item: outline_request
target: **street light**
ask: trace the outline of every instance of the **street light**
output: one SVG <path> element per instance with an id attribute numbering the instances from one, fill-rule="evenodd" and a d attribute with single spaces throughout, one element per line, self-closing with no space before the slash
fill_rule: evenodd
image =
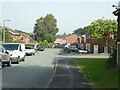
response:
<path id="1" fill-rule="evenodd" d="M 4 20 L 3 23 L 4 32 L 2 33 L 4 33 L 3 37 L 3 41 L 5 44 L 5 39 L 6 41 L 5 36 L 5 25 L 6 21 L 11 21 L 9 20 Z"/>

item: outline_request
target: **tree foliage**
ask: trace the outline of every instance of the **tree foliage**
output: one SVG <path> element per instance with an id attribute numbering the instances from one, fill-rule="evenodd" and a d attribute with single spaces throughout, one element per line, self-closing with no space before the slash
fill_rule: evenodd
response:
<path id="1" fill-rule="evenodd" d="M 115 20 L 106 19 L 102 18 L 103 19 L 99 19 L 94 21 L 88 26 L 86 28 L 90 33 L 92 38 L 97 39 L 105 38 L 105 39 L 109 38 L 110 33 L 114 33 L 112 32 L 116 33 L 117 31 L 117 21 Z"/>
<path id="2" fill-rule="evenodd" d="M 75 34 L 84 35 L 86 33 L 86 29 L 84 28 L 79 28 L 75 30 L 74 29 L 73 34 Z"/>
<path id="3" fill-rule="evenodd" d="M 20 43 L 22 41 L 18 39 L 18 40 L 13 41 L 13 43 Z"/>
<path id="4" fill-rule="evenodd" d="M 5 28 L 5 32 L 6 30 L 5 35 L 5 42 L 8 43 L 12 42 L 11 36 L 10 33 L 9 33 L 7 28 Z"/>
<path id="5" fill-rule="evenodd" d="M 43 18 L 44 17 L 42 17 L 36 20 L 36 23 L 34 27 L 34 32 L 36 36 L 36 40 L 38 41 L 42 41 L 47 40 L 49 42 L 54 42 L 56 34 L 58 31 L 57 25 L 57 21 L 52 14 L 46 14 L 48 15 Z"/>

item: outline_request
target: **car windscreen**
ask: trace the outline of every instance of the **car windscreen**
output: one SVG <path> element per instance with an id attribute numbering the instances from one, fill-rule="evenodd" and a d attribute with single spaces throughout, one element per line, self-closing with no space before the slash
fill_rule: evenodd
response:
<path id="1" fill-rule="evenodd" d="M 29 46 L 25 47 L 25 49 L 33 49 L 33 47 L 27 47 Z"/>
<path id="2" fill-rule="evenodd" d="M 7 50 L 17 50 L 19 45 L 20 44 L 3 44 L 2 46 Z"/>
<path id="3" fill-rule="evenodd" d="M 40 46 L 37 48 L 44 48 L 44 46 Z"/>

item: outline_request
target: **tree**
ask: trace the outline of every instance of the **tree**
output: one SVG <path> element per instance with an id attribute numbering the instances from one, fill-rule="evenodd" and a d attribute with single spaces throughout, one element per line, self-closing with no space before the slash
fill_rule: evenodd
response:
<path id="1" fill-rule="evenodd" d="M 5 29 L 6 33 L 5 31 L 5 42 L 8 43 L 12 42 L 11 36 L 8 30 L 10 29 L 6 28 Z"/>
<path id="2" fill-rule="evenodd" d="M 38 41 L 42 41 L 46 40 L 50 43 L 51 41 L 53 43 L 55 39 L 56 34 L 58 31 L 57 25 L 57 21 L 52 14 L 47 14 L 47 16 L 43 18 L 43 17 L 40 18 L 36 20 L 36 23 L 34 27 L 34 32 L 36 35 L 36 40 Z"/>
<path id="3" fill-rule="evenodd" d="M 79 28 L 75 30 L 74 29 L 73 34 L 76 34 L 83 35 L 87 32 L 85 28 Z"/>
<path id="4" fill-rule="evenodd" d="M 116 33 L 117 31 L 117 21 L 115 20 L 106 19 L 102 18 L 103 19 L 99 19 L 94 21 L 88 26 L 86 28 L 90 33 L 91 37 L 95 39 L 99 39 L 103 38 L 106 40 L 106 44 L 107 48 L 108 46 L 109 35 L 112 33 Z"/>

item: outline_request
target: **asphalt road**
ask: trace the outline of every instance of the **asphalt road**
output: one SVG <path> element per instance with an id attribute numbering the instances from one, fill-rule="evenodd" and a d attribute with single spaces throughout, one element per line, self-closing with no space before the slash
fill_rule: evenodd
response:
<path id="1" fill-rule="evenodd" d="M 58 49 L 44 49 L 46 50 L 42 52 L 40 51 L 35 54 L 35 56 L 27 56 L 25 62 L 21 62 L 20 64 L 14 64 L 10 67 L 4 67 L 2 70 L 2 88 L 46 88 L 48 85 L 49 81 L 51 78 L 53 74 L 54 69 L 53 66 L 53 62 L 55 55 L 57 55 L 59 51 Z"/>
<path id="2" fill-rule="evenodd" d="M 90 86 L 88 83 L 88 82 L 84 76 L 76 67 L 73 62 L 74 58 L 79 58 L 83 57 L 83 56 L 87 58 L 90 57 L 92 58 L 93 57 L 101 57 L 101 55 L 99 56 L 94 55 L 92 57 L 91 56 L 92 55 L 76 55 L 78 56 L 72 55 L 58 55 L 58 54 L 60 51 L 60 49 L 45 49 L 45 51 L 41 52 L 42 51 L 36 52 L 37 53 L 33 56 L 27 56 L 25 62 L 21 62 L 20 64 L 14 64 L 10 67 L 5 67 L 1 70 L 0 71 L 2 71 L 2 88 L 90 88 Z M 106 55 L 102 55 L 102 57 L 106 58 L 107 57 Z M 0 84 L 1 86 L 1 82 Z"/>
<path id="3" fill-rule="evenodd" d="M 90 89 L 91 87 L 88 82 L 84 75 L 80 72 L 76 66 L 73 61 L 75 59 L 69 59 L 71 58 L 67 59 L 63 59 L 62 57 L 62 59 L 57 57 L 57 60 L 55 62 L 55 68 L 54 73 L 49 85 L 49 88 L 71 88 L 69 89 L 74 88 L 86 88 Z"/>

